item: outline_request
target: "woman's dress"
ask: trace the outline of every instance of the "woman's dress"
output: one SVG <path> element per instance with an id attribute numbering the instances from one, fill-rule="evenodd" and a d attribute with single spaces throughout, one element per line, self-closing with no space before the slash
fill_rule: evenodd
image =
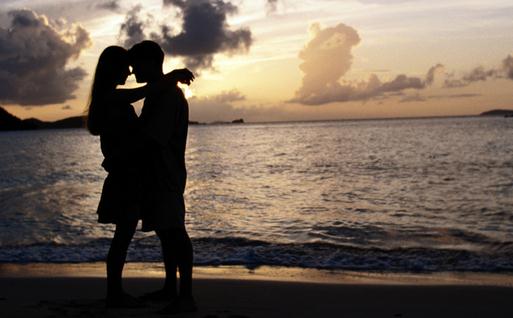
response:
<path id="1" fill-rule="evenodd" d="M 131 222 L 141 219 L 141 214 L 140 210 L 141 202 L 141 176 L 138 168 L 140 153 L 138 135 L 138 118 L 132 105 L 128 104 L 114 104 L 108 106 L 105 110 L 105 114 L 100 135 L 101 148 L 104 158 L 102 165 L 108 173 L 103 186 L 101 197 L 97 211 L 99 223 L 110 223 L 117 224 L 121 222 Z"/>

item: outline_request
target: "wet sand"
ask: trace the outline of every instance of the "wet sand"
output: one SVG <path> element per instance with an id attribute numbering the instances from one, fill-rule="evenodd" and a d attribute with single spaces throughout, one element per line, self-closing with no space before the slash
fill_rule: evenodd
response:
<path id="1" fill-rule="evenodd" d="M 393 274 L 338 272 L 281 268 L 266 268 L 251 270 L 238 267 L 217 268 L 197 268 L 195 275 L 195 295 L 199 308 L 197 313 L 175 315 L 179 317 L 237 318 L 250 317 L 465 317 L 513 317 L 513 275 L 463 274 Z M 105 287 L 102 264 L 34 264 L 22 265 L 0 264 L 0 317 L 164 317 L 156 312 L 167 303 L 152 303 L 142 309 L 106 309 L 104 301 Z M 162 283 L 162 273 L 158 265 L 144 264 L 129 264 L 124 286 L 130 294 L 140 295 L 160 287 Z"/>

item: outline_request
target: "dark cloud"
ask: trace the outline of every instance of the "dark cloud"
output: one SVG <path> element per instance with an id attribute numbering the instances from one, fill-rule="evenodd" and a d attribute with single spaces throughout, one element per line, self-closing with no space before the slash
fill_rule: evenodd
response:
<path id="1" fill-rule="evenodd" d="M 96 8 L 109 10 L 114 11 L 118 11 L 120 8 L 119 1 L 121 0 L 103 0 L 105 1 L 100 1 L 97 5 L 96 3 Z"/>
<path id="2" fill-rule="evenodd" d="M 176 7 L 180 10 L 182 18 L 181 31 L 177 34 L 172 33 L 173 29 L 166 25 L 162 26 L 160 34 L 153 34 L 153 39 L 160 42 L 165 52 L 171 55 L 180 56 L 184 57 L 186 66 L 194 70 L 212 67 L 215 54 L 220 53 L 234 54 L 248 51 L 253 41 L 250 29 L 242 28 L 233 31 L 227 23 L 227 16 L 238 13 L 238 7 L 229 2 L 222 0 L 164 0 L 164 4 Z"/>
<path id="3" fill-rule="evenodd" d="M 320 24 L 314 24 L 310 27 L 314 37 L 298 55 L 303 61 L 299 68 L 304 72 L 302 86 L 296 93 L 294 98 L 289 101 L 309 105 L 320 105 L 335 102 L 362 101 L 381 98 L 409 89 L 422 89 L 432 84 L 436 74 L 442 66 L 437 64 L 429 70 L 425 78 L 412 77 L 401 74 L 389 81 L 382 82 L 375 74 L 371 74 L 368 80 L 355 82 L 345 81 L 341 82 L 344 76 L 351 69 L 353 57 L 351 52 L 353 47 L 360 43 L 360 38 L 356 30 L 349 26 L 342 24 L 332 27 L 321 29 Z"/>
<path id="4" fill-rule="evenodd" d="M 66 105 L 61 108 L 63 110 L 70 110 L 73 108 L 69 105 Z"/>
<path id="5" fill-rule="evenodd" d="M 142 21 L 141 14 L 142 6 L 138 5 L 129 10 L 125 18 L 125 21 L 121 24 L 120 31 L 120 38 L 122 39 L 124 47 L 129 48 L 135 44 L 147 38 L 146 37 L 144 30 L 148 23 L 148 20 Z"/>
<path id="6" fill-rule="evenodd" d="M 11 19 L 9 28 L 0 28 L 0 90 L 0 102 L 24 105 L 45 105 L 63 102 L 74 97 L 73 92 L 78 88 L 78 84 L 86 75 L 85 70 L 79 67 L 71 68 L 65 68 L 68 62 L 78 57 L 82 50 L 90 45 L 90 38 L 88 32 L 79 26 L 69 26 L 64 29 L 62 21 L 58 23 L 51 22 L 44 16 L 29 10 L 15 10 L 8 13 Z"/>

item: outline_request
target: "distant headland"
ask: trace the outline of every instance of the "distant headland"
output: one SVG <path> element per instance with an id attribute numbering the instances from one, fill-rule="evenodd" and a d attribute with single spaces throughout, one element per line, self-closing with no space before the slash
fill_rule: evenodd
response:
<path id="1" fill-rule="evenodd" d="M 84 117 L 82 116 L 71 117 L 56 121 L 52 122 L 47 122 L 34 118 L 25 119 L 23 120 L 7 112 L 4 108 L 0 107 L 0 131 L 13 130 L 24 130 L 47 129 L 56 129 L 77 128 L 81 128 L 85 127 Z"/>
<path id="2" fill-rule="evenodd" d="M 23 119 L 23 120 L 11 114 L 0 106 L 0 131 L 17 130 L 26 130 L 49 129 L 60 129 L 81 128 L 85 128 L 85 116 L 79 116 L 71 117 L 51 122 L 42 121 L 35 118 Z M 237 119 L 230 122 L 223 122 L 219 121 L 211 123 L 205 123 L 194 121 L 189 121 L 189 125 L 202 125 L 213 124 L 217 125 L 222 124 L 241 124 L 245 121 L 242 119 Z"/>
<path id="3" fill-rule="evenodd" d="M 85 128 L 85 116 L 79 116 L 71 117 L 51 122 L 42 121 L 38 119 L 34 118 L 25 119 L 23 120 L 11 114 L 0 106 L 0 131 L 17 130 L 55 129 Z M 494 109 L 492 110 L 480 113 L 478 116 L 499 117 L 513 117 L 513 110 L 509 109 Z M 241 118 L 231 121 L 217 121 L 206 123 L 207 122 L 189 121 L 189 125 L 220 125 L 243 124 L 246 122 Z"/>
<path id="4" fill-rule="evenodd" d="M 492 110 L 481 113 L 480 116 L 492 116 L 509 117 L 513 117 L 513 110 L 497 109 L 493 110 Z"/>

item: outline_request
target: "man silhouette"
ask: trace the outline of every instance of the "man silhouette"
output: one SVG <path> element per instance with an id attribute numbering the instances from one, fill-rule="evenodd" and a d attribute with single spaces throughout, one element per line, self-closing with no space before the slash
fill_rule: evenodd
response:
<path id="1" fill-rule="evenodd" d="M 142 208 L 143 231 L 155 231 L 161 242 L 162 252 L 166 275 L 164 288 L 145 295 L 141 299 L 150 300 L 168 300 L 172 302 L 163 312 L 171 313 L 195 311 L 196 307 L 192 294 L 192 279 L 193 251 L 191 241 L 187 233 L 184 220 L 185 214 L 185 208 L 183 195 L 186 183 L 185 153 L 188 127 L 188 104 L 180 88 L 150 94 L 146 97 L 139 120 L 145 145 L 144 159 L 142 164 L 145 175 Z M 164 53 L 158 44 L 152 41 L 142 41 L 132 47 L 129 51 L 130 63 L 138 83 L 153 83 L 161 80 L 164 75 L 162 68 L 164 57 Z M 177 267 L 180 274 L 179 294 L 177 292 Z"/>

